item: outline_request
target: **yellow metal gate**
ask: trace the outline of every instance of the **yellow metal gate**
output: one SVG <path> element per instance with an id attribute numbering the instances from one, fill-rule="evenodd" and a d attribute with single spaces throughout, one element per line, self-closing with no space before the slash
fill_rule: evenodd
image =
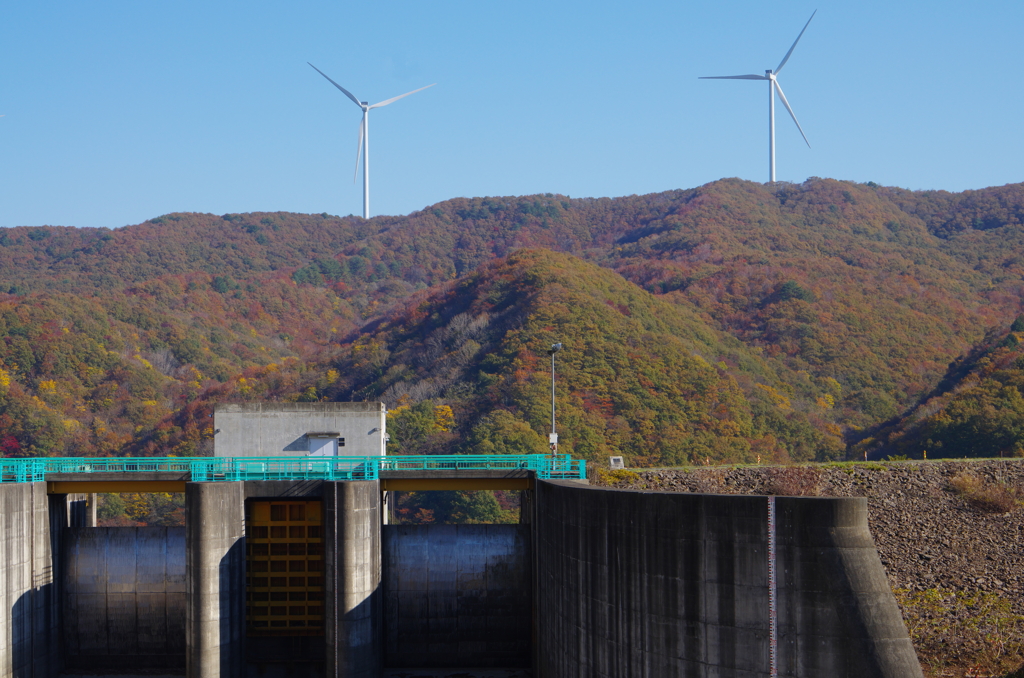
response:
<path id="1" fill-rule="evenodd" d="M 324 579 L 322 501 L 249 501 L 247 505 L 247 615 L 247 631 L 249 636 L 322 635 L 324 622 Z"/>

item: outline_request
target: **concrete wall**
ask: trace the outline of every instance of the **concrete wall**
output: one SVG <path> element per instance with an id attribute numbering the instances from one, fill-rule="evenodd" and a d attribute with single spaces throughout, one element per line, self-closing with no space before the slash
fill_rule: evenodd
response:
<path id="1" fill-rule="evenodd" d="M 241 676 L 245 663 L 245 585 L 244 488 L 242 482 L 187 483 L 185 493 L 186 515 L 186 667 L 189 678 L 223 678 Z"/>
<path id="2" fill-rule="evenodd" d="M 345 445 L 337 450 L 340 456 L 384 455 L 384 439 L 386 423 L 384 403 L 253 403 L 216 405 L 214 415 L 215 455 L 223 457 L 268 456 L 309 456 L 309 442 L 305 434 L 316 432 L 335 432 L 345 439 Z"/>
<path id="3" fill-rule="evenodd" d="M 185 529 L 163 527 L 123 528 L 72 527 L 65 529 L 61 573 L 63 585 L 63 636 L 67 669 L 87 670 L 131 667 L 181 669 L 185 666 Z"/>
<path id="4" fill-rule="evenodd" d="M 607 676 L 751 678 L 769 676 L 768 498 L 618 491 L 539 481 L 535 494 L 537 644 L 535 650 L 536 678 Z M 779 578 L 779 676 L 846 678 L 909 677 L 922 675 L 867 529 L 864 499 L 778 499 L 777 563 Z"/>
<path id="5" fill-rule="evenodd" d="M 326 603 L 325 607 L 326 675 L 331 677 L 360 678 L 378 678 L 381 673 L 381 577 L 381 497 L 379 481 L 324 482 Z"/>
<path id="6" fill-rule="evenodd" d="M 530 664 L 532 610 L 530 529 L 528 525 L 388 525 L 383 528 L 385 600 L 384 662 L 386 667 L 485 667 L 528 668 Z"/>
<path id="7" fill-rule="evenodd" d="M 866 499 L 780 498 L 776 499 L 778 519 L 777 546 L 779 616 L 779 676 L 866 676 L 921 676 L 921 670 L 868 528 Z"/>
<path id="8" fill-rule="evenodd" d="M 45 483 L 0 484 L 0 677 L 39 678 L 59 675 L 62 668 L 60 645 L 60 601 L 57 583 L 54 579 L 54 558 L 59 552 L 61 527 L 66 524 L 69 512 L 65 495 L 47 496 Z"/>

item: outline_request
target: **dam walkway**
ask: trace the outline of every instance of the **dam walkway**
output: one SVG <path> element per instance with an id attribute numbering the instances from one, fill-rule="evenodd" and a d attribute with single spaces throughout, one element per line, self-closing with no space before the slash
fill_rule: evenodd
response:
<path id="1" fill-rule="evenodd" d="M 415 455 L 302 457 L 294 456 L 262 457 L 209 457 L 9 458 L 0 459 L 0 484 L 46 482 L 50 493 L 142 491 L 183 492 L 186 482 L 301 481 L 381 481 L 382 489 L 410 490 L 417 489 L 530 489 L 533 479 L 552 480 L 586 480 L 586 463 L 566 455 Z"/>

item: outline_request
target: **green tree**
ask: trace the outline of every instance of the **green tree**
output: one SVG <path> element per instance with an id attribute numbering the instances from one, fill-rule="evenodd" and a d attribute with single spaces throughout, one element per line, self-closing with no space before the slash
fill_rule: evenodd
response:
<path id="1" fill-rule="evenodd" d="M 543 454 L 549 452 L 546 441 L 526 423 L 507 410 L 496 410 L 485 416 L 470 434 L 466 451 L 473 454 L 495 454 L 512 455 Z"/>
<path id="2" fill-rule="evenodd" d="M 795 281 L 790 280 L 781 285 L 776 295 L 777 301 L 784 301 L 792 299 L 796 299 L 809 302 L 815 301 L 815 295 Z"/>
<path id="3" fill-rule="evenodd" d="M 400 506 L 398 518 L 400 522 L 421 522 L 425 520 L 437 524 L 487 524 L 516 522 L 517 518 L 512 511 L 503 511 L 493 493 L 489 491 L 425 491 L 400 494 L 405 495 L 397 500 Z"/>
<path id="4" fill-rule="evenodd" d="M 126 504 L 119 494 L 108 493 L 110 494 L 100 494 L 97 509 L 97 520 L 105 520 L 123 517 L 126 515 Z"/>
<path id="5" fill-rule="evenodd" d="M 307 284 L 319 287 L 322 287 L 325 283 L 324 277 L 318 267 L 312 265 L 297 269 L 292 275 L 292 278 L 296 284 Z"/>

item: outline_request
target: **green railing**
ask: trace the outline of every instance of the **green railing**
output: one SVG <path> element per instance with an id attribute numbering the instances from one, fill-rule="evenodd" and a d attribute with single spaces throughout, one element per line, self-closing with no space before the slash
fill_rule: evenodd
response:
<path id="1" fill-rule="evenodd" d="M 581 460 L 574 460 L 568 455 L 395 455 L 378 458 L 380 471 L 503 470 L 525 469 L 535 472 L 540 479 L 585 479 L 585 462 Z"/>
<path id="2" fill-rule="evenodd" d="M 585 461 L 572 459 L 567 455 L 401 455 L 392 456 L 300 457 L 206 457 L 32 458 L 22 459 L 0 458 L 0 483 L 45 481 L 50 474 L 139 473 L 181 473 L 196 482 L 256 480 L 294 480 L 315 479 L 345 481 L 378 479 L 380 471 L 416 471 L 529 470 L 542 479 L 585 479 Z"/>

